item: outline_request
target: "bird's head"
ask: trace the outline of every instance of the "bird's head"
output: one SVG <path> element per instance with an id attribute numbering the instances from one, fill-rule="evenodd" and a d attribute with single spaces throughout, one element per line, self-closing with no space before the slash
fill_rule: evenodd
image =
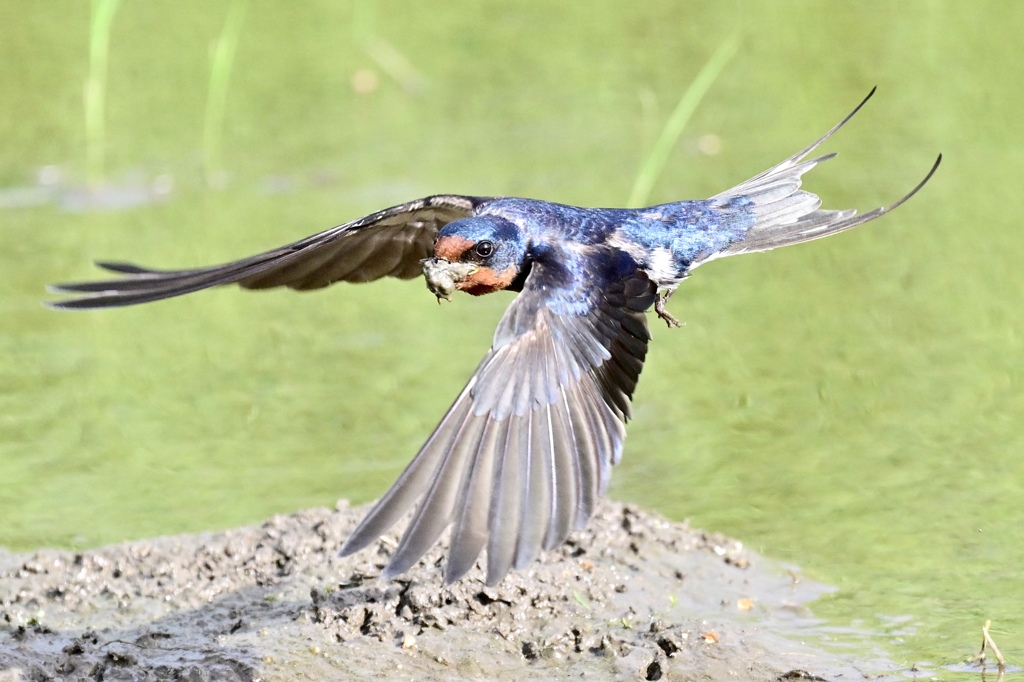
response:
<path id="1" fill-rule="evenodd" d="M 452 292 L 457 289 L 473 295 L 482 295 L 507 288 L 519 277 L 525 260 L 527 248 L 525 235 L 517 225 L 501 217 L 486 215 L 453 221 L 439 231 L 434 248 L 434 256 L 423 261 L 423 268 L 428 287 L 438 298 L 449 299 Z"/>

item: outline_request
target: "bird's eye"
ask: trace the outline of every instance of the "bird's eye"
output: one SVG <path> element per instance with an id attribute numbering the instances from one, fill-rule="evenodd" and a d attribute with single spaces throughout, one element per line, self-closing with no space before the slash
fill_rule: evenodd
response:
<path id="1" fill-rule="evenodd" d="M 495 248 L 493 242 L 486 240 L 484 240 L 475 245 L 474 251 L 477 256 L 481 258 L 489 258 L 494 252 Z"/>

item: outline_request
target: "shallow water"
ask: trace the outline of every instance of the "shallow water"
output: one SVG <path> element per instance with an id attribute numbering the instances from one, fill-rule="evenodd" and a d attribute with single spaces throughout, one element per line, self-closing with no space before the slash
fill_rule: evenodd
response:
<path id="1" fill-rule="evenodd" d="M 509 295 L 437 305 L 420 282 L 341 286 L 317 293 L 213 291 L 151 306 L 97 313 L 60 314 L 39 308 L 44 283 L 93 277 L 92 258 L 122 259 L 166 267 L 214 262 L 268 248 L 392 203 L 439 191 L 530 196 L 583 205 L 620 205 L 675 102 L 712 51 L 738 31 L 741 48 L 698 110 L 654 191 L 651 203 L 714 194 L 794 152 L 832 125 L 877 83 L 877 97 L 828 147 L 843 154 L 808 177 L 829 205 L 872 208 L 910 189 L 941 150 L 947 159 L 929 188 L 895 214 L 847 235 L 785 251 L 712 263 L 683 285 L 669 307 L 687 326 L 673 331 L 653 323 L 654 343 L 637 395 L 630 439 L 610 493 L 736 536 L 768 555 L 794 561 L 840 591 L 814 606 L 845 642 L 851 625 L 875 634 L 898 659 L 956 680 L 948 669 L 976 649 L 985 619 L 1010 662 L 1024 660 L 1024 497 L 1022 274 L 1020 90 L 1024 69 L 1012 46 L 1024 30 L 1024 6 L 1010 3 L 643 3 L 591 3 L 586 10 L 538 3 L 426 7 L 377 4 L 319 6 L 286 13 L 253 3 L 242 26 L 219 136 L 224 169 L 205 187 L 203 131 L 212 43 L 221 31 L 230 3 L 122 4 L 113 20 L 106 92 L 105 188 L 88 193 L 82 90 L 88 71 L 88 4 L 17 2 L 0 6 L 0 89 L 0 255 L 0 544 L 21 550 L 41 545 L 90 546 L 128 538 L 233 525 L 347 496 L 360 503 L 380 494 L 415 451 L 479 360 Z M 720 153 L 700 153 L 697 139 L 717 135 Z M 378 41 L 393 47 L 406 62 L 389 62 Z"/>

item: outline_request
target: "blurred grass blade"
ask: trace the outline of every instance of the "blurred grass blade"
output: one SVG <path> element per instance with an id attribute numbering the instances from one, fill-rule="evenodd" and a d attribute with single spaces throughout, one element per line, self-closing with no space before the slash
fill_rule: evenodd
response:
<path id="1" fill-rule="evenodd" d="M 214 45 L 204 125 L 203 143 L 204 151 L 204 167 L 207 185 L 211 187 L 223 185 L 224 171 L 222 154 L 227 92 L 234 58 L 250 0 L 233 0 L 221 33 Z"/>
<path id="2" fill-rule="evenodd" d="M 393 44 L 377 34 L 376 29 L 377 0 L 357 0 L 354 6 L 352 33 L 354 41 L 361 46 L 369 57 L 376 63 L 377 67 L 396 82 L 406 93 L 414 95 L 420 94 L 427 89 L 428 83 L 427 79 L 405 55 Z"/>
<path id="3" fill-rule="evenodd" d="M 735 54 L 739 45 L 739 35 L 735 34 L 722 44 L 710 58 L 685 91 L 661 133 L 651 152 L 638 173 L 627 204 L 630 207 L 641 207 L 646 205 L 654 185 L 661 173 L 672 151 L 694 112 L 712 85 Z"/>
<path id="4" fill-rule="evenodd" d="M 413 64 L 395 47 L 389 42 L 378 36 L 372 36 L 364 42 L 364 48 L 369 56 L 377 63 L 378 67 L 399 84 L 407 94 L 421 94 L 427 87 L 427 80 Z"/>
<path id="5" fill-rule="evenodd" d="M 86 144 L 86 171 L 89 184 L 94 187 L 103 183 L 104 176 L 105 132 L 105 103 L 110 31 L 113 19 L 119 4 L 119 0 L 92 0 L 89 39 L 89 70 L 85 86 L 84 105 Z"/>

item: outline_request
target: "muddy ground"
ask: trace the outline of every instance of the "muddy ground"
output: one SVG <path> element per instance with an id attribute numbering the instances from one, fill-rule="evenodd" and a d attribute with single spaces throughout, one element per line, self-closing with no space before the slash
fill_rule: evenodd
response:
<path id="1" fill-rule="evenodd" d="M 136 680 L 516 680 L 582 679 L 605 680 L 861 680 L 878 673 L 883 662 L 873 661 L 867 668 L 818 644 L 822 637 L 805 605 L 826 590 L 745 550 L 738 542 L 677 524 L 630 506 L 606 502 L 585 530 L 527 570 L 513 574 L 495 588 L 485 588 L 480 567 L 450 588 L 441 584 L 442 545 L 398 581 L 386 582 L 376 578 L 394 544 L 394 535 L 353 557 L 338 559 L 337 550 L 362 514 L 341 502 L 336 510 L 312 509 L 223 533 L 160 538 L 81 552 L 43 550 L 26 556 L 0 552 L 0 681 L 53 679 Z"/>

